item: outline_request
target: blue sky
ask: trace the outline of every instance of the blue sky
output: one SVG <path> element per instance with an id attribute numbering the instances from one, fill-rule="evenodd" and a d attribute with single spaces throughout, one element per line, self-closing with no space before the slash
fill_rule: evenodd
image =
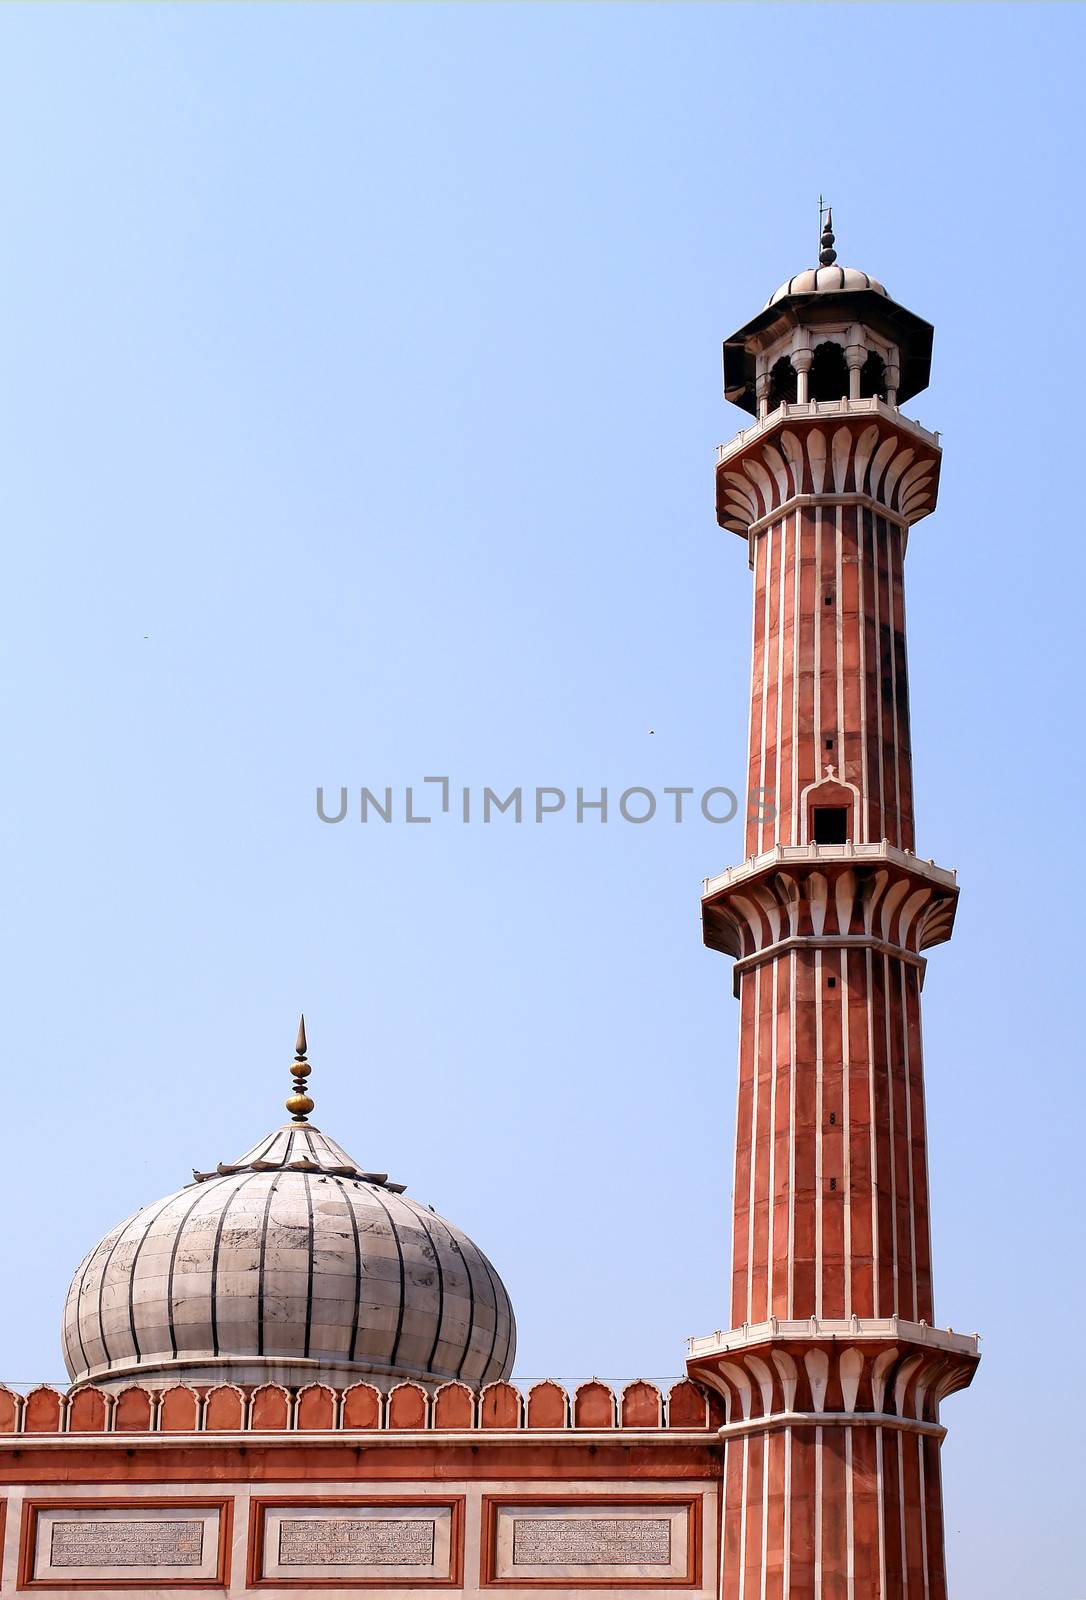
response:
<path id="1" fill-rule="evenodd" d="M 819 191 L 833 200 L 841 260 L 868 270 L 937 328 L 932 388 L 905 409 L 945 438 L 940 509 L 912 537 L 907 570 L 919 851 L 958 869 L 964 889 L 954 944 L 933 953 L 924 997 L 939 1319 L 985 1335 L 977 1382 L 945 1407 L 949 1559 L 955 1600 L 1082 1599 L 1080 1450 L 1070 1436 L 1077 1371 L 1056 1353 L 1082 1316 L 1080 943 L 1070 846 L 1081 823 L 1081 161 L 1082 8 L 1071 6 L 95 6 L 0 9 L 0 387 L 5 593 L 4 971 L 8 1030 L 5 1280 L 20 1285 L 19 1312 L 0 1329 L 0 1370 L 15 1381 L 61 1375 L 57 1327 L 69 1274 L 114 1220 L 251 1144 L 279 1120 L 298 1009 L 309 1017 L 317 1117 L 363 1164 L 386 1170 L 471 1232 L 503 1272 L 519 1316 L 521 1376 L 664 1375 L 681 1370 L 685 1338 L 725 1324 L 736 1017 L 727 962 L 700 946 L 698 882 L 741 854 L 739 825 L 651 823 L 320 824 L 314 789 L 403 787 L 437 773 L 469 788 L 742 785 L 751 585 L 742 544 L 713 522 L 712 449 L 746 420 L 720 399 L 720 341 L 815 253 Z"/>

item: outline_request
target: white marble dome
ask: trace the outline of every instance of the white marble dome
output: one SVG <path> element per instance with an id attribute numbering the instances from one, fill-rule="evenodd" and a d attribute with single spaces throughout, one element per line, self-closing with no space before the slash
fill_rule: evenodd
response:
<path id="1" fill-rule="evenodd" d="M 275 1382 L 293 1386 L 320 1379 L 341 1387 L 363 1378 L 384 1387 L 407 1377 L 431 1384 L 456 1378 L 474 1387 L 510 1375 L 515 1351 L 515 1324 L 509 1297 L 496 1270 L 471 1239 L 381 1174 L 362 1172 L 341 1147 L 301 1117 L 271 1133 L 247 1154 L 137 1212 L 113 1228 L 87 1255 L 72 1279 L 64 1314 L 63 1349 L 72 1383 Z"/>
<path id="2" fill-rule="evenodd" d="M 766 309 L 788 296 L 799 295 L 849 292 L 860 290 L 870 290 L 889 298 L 889 293 L 882 283 L 861 270 L 833 264 L 805 270 L 789 279 L 774 292 L 766 303 Z"/>

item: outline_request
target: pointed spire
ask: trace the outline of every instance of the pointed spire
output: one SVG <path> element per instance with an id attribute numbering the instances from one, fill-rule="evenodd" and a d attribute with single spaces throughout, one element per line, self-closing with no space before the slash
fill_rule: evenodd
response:
<path id="1" fill-rule="evenodd" d="M 832 208 L 827 207 L 825 213 L 825 219 L 821 233 L 819 259 L 820 266 L 829 266 L 835 264 L 838 254 L 834 248 L 835 238 L 832 221 Z"/>
<path id="2" fill-rule="evenodd" d="M 290 1068 L 294 1079 L 292 1092 L 285 1102 L 286 1109 L 290 1112 L 295 1123 L 307 1123 L 308 1115 L 314 1108 L 314 1102 L 306 1091 L 306 1080 L 312 1069 L 306 1058 L 307 1044 L 303 1014 L 300 1019 L 295 1049 L 295 1060 Z"/>

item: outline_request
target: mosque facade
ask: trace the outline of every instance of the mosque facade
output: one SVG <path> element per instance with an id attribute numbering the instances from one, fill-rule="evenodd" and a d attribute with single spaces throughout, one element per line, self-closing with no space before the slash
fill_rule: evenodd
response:
<path id="1" fill-rule="evenodd" d="M 744 862 L 704 882 L 704 943 L 730 957 L 740 1016 L 729 1327 L 688 1341 L 686 1376 L 672 1384 L 515 1384 L 516 1319 L 498 1269 L 475 1242 L 314 1124 L 304 1023 L 297 1039 L 287 1124 L 114 1226 L 75 1269 L 63 1315 L 68 1388 L 0 1389 L 0 1592 L 178 1596 L 188 1590 L 441 1595 L 536 1590 L 561 1600 L 607 1591 L 724 1600 L 944 1600 L 946 1590 L 940 1461 L 942 1401 L 973 1378 L 978 1339 L 937 1327 L 933 1302 L 920 1003 L 928 950 L 950 938 L 958 893 L 954 874 L 915 853 L 903 562 L 910 528 L 936 508 L 940 441 L 899 409 L 927 384 L 933 331 L 866 273 L 838 265 L 828 218 L 817 266 L 789 279 L 724 347 L 725 396 L 754 418 L 718 455 L 717 521 L 746 542 L 754 589 L 748 787 L 773 798 L 748 820 Z"/>

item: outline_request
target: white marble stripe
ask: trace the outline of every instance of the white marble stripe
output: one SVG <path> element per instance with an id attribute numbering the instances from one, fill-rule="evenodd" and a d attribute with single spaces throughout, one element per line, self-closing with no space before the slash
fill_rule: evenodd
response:
<path id="1" fill-rule="evenodd" d="M 823 1090 L 823 995 L 822 950 L 814 952 L 815 1018 L 816 1134 L 815 1149 L 815 1316 L 820 1318 L 823 1314 L 822 1256 L 823 1252 L 823 1127 L 824 1115 Z"/>
<path id="2" fill-rule="evenodd" d="M 905 1436 L 899 1431 L 897 1435 L 898 1475 L 898 1506 L 900 1541 L 900 1555 L 903 1592 L 906 1596 L 908 1592 L 907 1539 L 907 1516 L 906 1509 L 903 1442 Z"/>
<path id="3" fill-rule="evenodd" d="M 787 521 L 782 520 L 780 524 L 780 548 L 776 610 L 777 635 L 775 768 L 773 802 L 777 812 L 777 819 L 774 824 L 773 835 L 779 842 L 780 834 L 782 748 L 784 668 L 784 619 L 786 578 L 789 570 L 788 559 L 789 542 Z"/>
<path id="4" fill-rule="evenodd" d="M 846 1575 L 848 1600 L 855 1600 L 855 1548 L 853 1458 L 853 1430 L 845 1429 L 846 1527 Z"/>
<path id="5" fill-rule="evenodd" d="M 883 1428 L 877 1425 L 875 1429 L 876 1447 L 876 1474 L 878 1513 L 878 1532 L 879 1600 L 887 1600 L 886 1512 L 885 1495 Z"/>
<path id="6" fill-rule="evenodd" d="M 797 509 L 794 514 L 793 533 L 793 555 L 794 577 L 793 604 L 791 763 L 792 784 L 791 803 L 791 833 L 789 842 L 798 846 L 803 836 L 798 813 L 800 786 L 799 778 L 800 758 L 800 625 L 802 550 L 802 513 Z"/>
<path id="7" fill-rule="evenodd" d="M 874 1047 L 873 984 L 873 952 L 869 947 L 865 953 L 868 1072 L 869 1088 L 869 1127 L 871 1183 L 872 1279 L 873 1283 L 872 1314 L 876 1318 L 881 1315 L 880 1306 L 878 1183 L 878 1151 L 876 1105 L 877 1107 Z"/>
<path id="8" fill-rule="evenodd" d="M 792 1514 L 792 1451 L 793 1431 L 790 1425 L 785 1431 L 784 1442 L 784 1487 L 783 1502 L 784 1518 L 782 1572 L 782 1587 L 785 1600 L 791 1593 L 791 1536 Z"/>
<path id="9" fill-rule="evenodd" d="M 763 1464 L 761 1490 L 761 1566 L 760 1600 L 766 1600 L 767 1591 L 768 1543 L 769 1477 L 770 1450 L 773 1442 L 771 1434 L 763 1437 Z"/>
<path id="10" fill-rule="evenodd" d="M 794 1315 L 796 1177 L 796 1074 L 795 1053 L 796 1021 L 796 992 L 797 972 L 796 953 L 793 949 L 789 955 L 789 1216 L 787 1303 L 787 1316 L 791 1319 Z"/>
<path id="11" fill-rule="evenodd" d="M 838 509 L 835 518 L 834 634 L 835 650 L 835 697 L 836 715 L 834 763 L 839 777 L 844 781 L 850 776 L 845 770 L 844 737 L 845 721 L 844 696 L 844 618 L 843 573 L 844 519 L 847 513 L 843 507 Z"/>
<path id="12" fill-rule="evenodd" d="M 776 1097 L 778 1046 L 778 978 L 781 962 L 772 963 L 772 1012 L 770 1032 L 771 1065 L 769 1098 L 767 1197 L 767 1260 L 765 1317 L 773 1315 L 775 1217 L 774 1193 L 775 1189 L 776 1129 Z"/>
<path id="13" fill-rule="evenodd" d="M 844 1316 L 851 1317 L 853 1310 L 852 1223 L 850 1097 L 850 1045 L 848 991 L 848 951 L 843 949 L 840 953 L 840 966 L 838 985 L 840 993 L 842 1053 L 842 1180 L 844 1188 Z"/>
<path id="14" fill-rule="evenodd" d="M 813 781 L 817 782 L 823 771 L 821 760 L 823 745 L 823 734 L 821 724 L 821 682 L 822 664 L 821 635 L 822 631 L 821 616 L 823 604 L 822 585 L 822 508 L 817 507 L 814 516 L 814 603 L 816 611 L 813 634 L 813 682 L 812 735 L 814 747 L 813 758 Z M 805 837 L 801 831 L 800 838 Z"/>
<path id="15" fill-rule="evenodd" d="M 889 838 L 889 832 L 886 821 L 886 808 L 883 739 L 883 721 L 882 710 L 884 694 L 883 677 L 883 657 L 881 649 L 881 619 L 879 573 L 878 518 L 873 515 L 871 529 L 871 559 L 873 594 L 873 611 L 876 678 L 876 759 L 878 778 L 879 816 L 878 838 Z"/>
<path id="16" fill-rule="evenodd" d="M 766 784 L 766 733 L 767 709 L 772 548 L 774 528 L 771 524 L 760 543 L 764 544 L 762 581 L 763 587 L 762 657 L 760 713 L 759 777 L 759 785 L 764 796 Z M 766 849 L 764 807 L 759 810 L 761 820 L 758 825 L 759 852 Z"/>
<path id="17" fill-rule="evenodd" d="M 892 990 L 889 957 L 883 954 L 883 997 L 888 1117 L 889 1172 L 891 1200 L 891 1249 L 893 1296 L 892 1306 L 885 1309 L 884 1314 L 902 1314 L 899 1275 L 896 1139 L 894 1093 L 894 1064 L 890 997 Z"/>
<path id="18" fill-rule="evenodd" d="M 929 1559 L 926 1520 L 926 1488 L 924 1454 L 924 1439 L 917 1435 L 916 1444 L 918 1455 L 919 1483 L 919 1509 L 924 1593 L 925 1600 L 929 1600 L 930 1589 Z"/>
<path id="19" fill-rule="evenodd" d="M 886 529 L 890 614 L 890 636 L 893 688 L 892 705 L 895 804 L 897 820 L 896 842 L 903 847 L 907 842 L 903 833 L 901 803 L 901 758 L 897 687 L 900 668 L 898 662 L 895 589 L 899 589 L 903 606 L 903 564 L 900 552 L 901 529 L 887 523 Z"/>
<path id="20" fill-rule="evenodd" d="M 759 1095 L 758 1088 L 760 1049 L 760 996 L 762 971 L 760 967 L 755 969 L 753 1043 L 751 1074 L 751 1127 L 750 1150 L 748 1236 L 746 1320 L 753 1321 L 753 1281 L 757 1160 L 758 1105 Z"/>
<path id="21" fill-rule="evenodd" d="M 866 653 L 865 513 L 861 507 L 856 510 L 856 534 L 858 601 L 858 636 L 860 695 L 859 713 L 860 717 L 860 768 L 861 814 L 858 820 L 860 839 L 865 843 L 871 840 L 867 708 Z"/>
<path id="22" fill-rule="evenodd" d="M 822 1590 L 822 1525 L 823 1517 L 822 1494 L 822 1464 L 823 1430 L 819 1425 L 815 1430 L 814 1475 L 814 1592 L 815 1600 L 821 1600 Z"/>
<path id="23" fill-rule="evenodd" d="M 747 1518 L 749 1513 L 748 1484 L 749 1452 L 749 1436 L 744 1436 L 743 1443 L 740 1526 L 738 1600 L 745 1600 Z"/>
<path id="24" fill-rule="evenodd" d="M 904 967 L 898 964 L 899 988 L 901 1004 L 902 1052 L 902 1063 L 904 1075 L 907 1147 L 909 1152 L 908 1187 L 911 1264 L 912 1319 L 919 1320 L 917 1249 L 916 1242 L 915 1191 L 912 1160 L 913 1143 L 912 1128 L 912 1074 L 910 1068 L 910 1031 L 905 972 Z"/>

